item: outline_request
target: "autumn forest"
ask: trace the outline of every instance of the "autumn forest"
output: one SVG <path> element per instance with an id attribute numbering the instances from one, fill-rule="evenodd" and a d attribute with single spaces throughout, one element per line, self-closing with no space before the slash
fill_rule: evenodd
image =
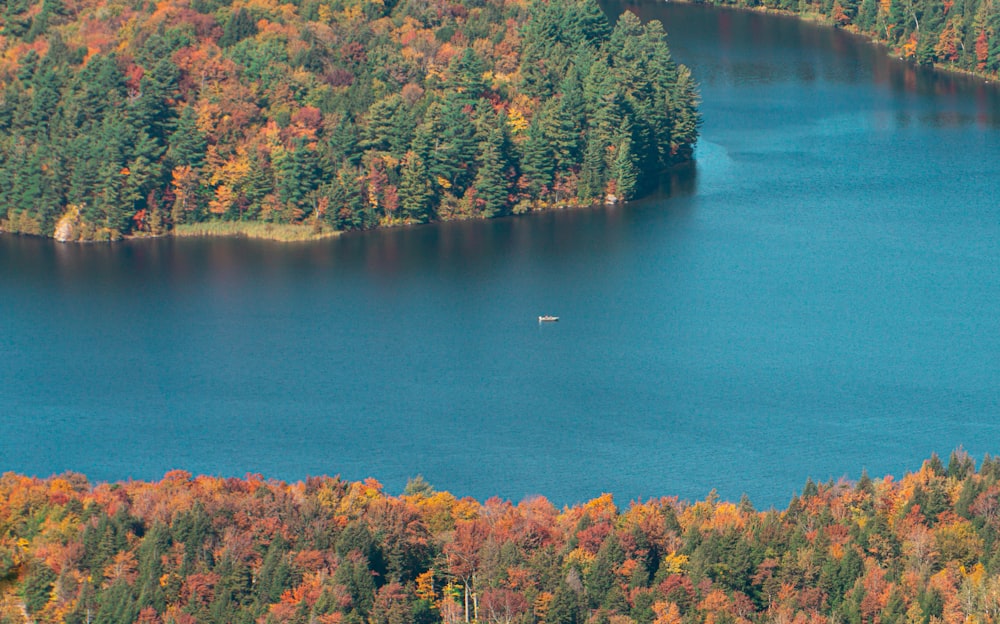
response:
<path id="1" fill-rule="evenodd" d="M 668 165 L 690 158 L 699 123 L 696 86 L 688 70 L 672 61 L 662 26 L 626 14 L 612 27 L 594 0 L 528 3 L 521 0 L 295 0 L 286 4 L 270 0 L 12 0 L 4 4 L 0 48 L 0 228 L 68 240 L 113 240 L 126 235 L 156 235 L 202 222 L 301 224 L 316 233 L 457 218 L 486 217 L 573 205 L 630 199 Z"/>
<path id="2" fill-rule="evenodd" d="M 267 623 L 348 622 L 388 624 L 447 622 L 540 623 L 868 623 L 996 622 L 1000 600 L 1000 460 L 985 457 L 977 470 L 973 458 L 958 450 L 946 464 L 934 456 L 916 472 L 902 477 L 806 484 L 784 510 L 757 511 L 749 501 L 723 502 L 713 495 L 692 505 L 673 498 L 635 501 L 620 509 L 609 495 L 560 510 L 541 497 L 520 501 L 458 499 L 416 477 L 401 496 L 388 496 L 377 481 L 349 482 L 327 476 L 290 484 L 261 478 L 227 479 L 170 472 L 159 483 L 137 482 L 91 485 L 82 475 L 66 474 L 42 480 L 9 473 L 0 478 L 0 622 L 138 623 L 253 622 Z"/>

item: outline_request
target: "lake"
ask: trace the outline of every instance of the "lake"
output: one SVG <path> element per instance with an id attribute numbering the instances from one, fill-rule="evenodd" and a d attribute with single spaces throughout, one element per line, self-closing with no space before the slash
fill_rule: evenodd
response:
<path id="1" fill-rule="evenodd" d="M 560 506 L 612 491 L 620 503 L 651 496 L 703 497 L 713 488 L 732 501 L 745 492 L 758 507 L 784 506 L 809 477 L 820 480 L 904 473 L 934 452 L 945 455 L 961 444 L 976 457 L 1000 451 L 1000 93 L 993 84 L 913 67 L 846 33 L 774 16 L 670 4 L 629 6 L 644 18 L 664 20 L 675 57 L 691 66 L 702 87 L 704 124 L 696 165 L 668 173 L 654 195 L 623 206 L 347 235 L 337 240 L 288 245 L 240 240 L 156 240 L 81 247 L 10 235 L 0 238 L 0 469 L 44 476 L 72 469 L 95 480 L 156 479 L 171 468 L 232 477 L 253 473 L 292 481 L 319 474 L 377 478 L 396 494 L 414 474 L 458 495 L 513 498 L 542 493 Z M 538 324 L 541 314 L 559 315 L 559 323 Z"/>

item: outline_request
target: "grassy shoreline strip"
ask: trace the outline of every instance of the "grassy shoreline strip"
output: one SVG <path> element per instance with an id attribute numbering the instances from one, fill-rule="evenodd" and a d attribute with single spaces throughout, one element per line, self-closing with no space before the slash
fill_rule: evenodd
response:
<path id="1" fill-rule="evenodd" d="M 235 237 L 268 240 L 283 242 L 303 242 L 320 240 L 339 236 L 341 232 L 325 226 L 316 227 L 309 225 L 280 224 L 242 221 L 215 221 L 189 224 L 181 224 L 174 227 L 171 233 L 176 237 Z"/>

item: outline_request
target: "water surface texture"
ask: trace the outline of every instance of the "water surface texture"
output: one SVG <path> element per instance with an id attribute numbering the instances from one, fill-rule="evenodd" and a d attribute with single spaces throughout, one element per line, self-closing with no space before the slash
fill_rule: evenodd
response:
<path id="1" fill-rule="evenodd" d="M 620 500 L 661 495 L 701 498 L 714 486 L 725 499 L 747 493 L 758 506 L 784 505 L 805 480 L 902 472 L 962 444 L 974 455 L 1000 452 L 1000 210 L 1000 100 L 995 86 L 916 69 L 847 34 L 772 16 L 672 5 L 631 7 L 643 17 L 664 20 L 676 58 L 690 65 L 702 85 L 705 123 L 696 167 L 672 173 L 653 197 L 626 206 L 344 236 L 339 240 L 293 245 L 233 240 L 164 240 L 78 247 L 9 236 L 0 239 L 0 469 L 43 475 L 74 469 L 98 480 L 159 478 L 169 468 L 230 476 L 251 472 L 291 481 L 322 472 L 357 479 L 374 476 L 396 493 L 413 474 L 460 495 L 521 498 L 538 492 L 563 505 L 610 491 Z M 560 322 L 539 326 L 539 314 L 559 314 Z"/>

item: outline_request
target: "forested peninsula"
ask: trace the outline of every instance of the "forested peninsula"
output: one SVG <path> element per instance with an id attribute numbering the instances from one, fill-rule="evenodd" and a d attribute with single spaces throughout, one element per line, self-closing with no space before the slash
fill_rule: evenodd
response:
<path id="1" fill-rule="evenodd" d="M 112 240 L 127 236 L 296 225 L 312 234 L 454 218 L 487 217 L 630 198 L 666 166 L 690 158 L 698 130 L 697 89 L 688 69 L 673 62 L 662 25 L 624 14 L 613 28 L 594 0 L 37 0 L 8 0 L 0 21 L 0 229 L 72 240 Z"/>
<path id="2" fill-rule="evenodd" d="M 417 477 L 400 496 L 387 495 L 378 482 L 319 477 L 291 484 L 249 475 L 245 479 L 209 477 L 174 471 L 157 483 L 133 481 L 93 485 L 76 473 L 41 479 L 8 473 L 0 477 L 0 622 L 66 622 L 70 624 L 344 623 L 375 624 L 486 622 L 493 624 L 775 623 L 996 623 L 1000 608 L 1000 458 L 985 457 L 977 470 L 973 458 L 958 450 L 945 464 L 934 455 L 919 471 L 902 477 L 806 484 L 784 510 L 757 511 L 745 497 L 740 503 L 722 502 L 713 494 L 693 505 L 670 497 L 636 502 L 620 509 L 609 495 L 559 510 L 541 496 L 515 504 L 495 498 L 482 502 L 437 491 Z"/>
<path id="3" fill-rule="evenodd" d="M 997 80 L 1000 69 L 1000 4 L 992 0 L 692 0 L 700 3 L 792 13 L 807 18 L 815 18 L 863 35 L 888 46 L 892 54 L 926 65 L 934 65 L 940 68 L 970 73 Z"/>

